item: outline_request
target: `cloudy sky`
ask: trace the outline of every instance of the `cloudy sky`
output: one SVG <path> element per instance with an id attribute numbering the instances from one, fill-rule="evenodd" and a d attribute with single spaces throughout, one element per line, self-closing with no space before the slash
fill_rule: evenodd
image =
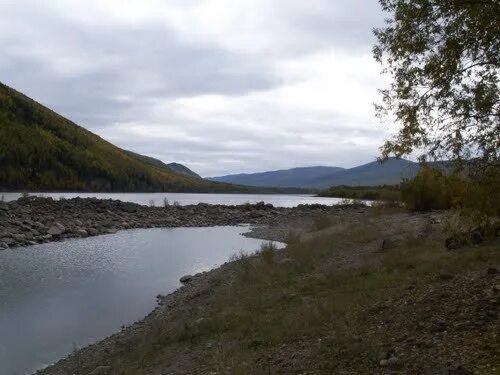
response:
<path id="1" fill-rule="evenodd" d="M 373 160 L 387 132 L 374 117 L 373 102 L 377 101 L 377 89 L 384 86 L 379 67 L 370 54 L 374 39 L 370 29 L 381 24 L 383 17 L 376 0 L 121 0 L 2 0 L 0 7 L 0 80 L 121 147 L 169 162 L 180 161 L 204 176 L 315 165 L 353 166 Z"/>

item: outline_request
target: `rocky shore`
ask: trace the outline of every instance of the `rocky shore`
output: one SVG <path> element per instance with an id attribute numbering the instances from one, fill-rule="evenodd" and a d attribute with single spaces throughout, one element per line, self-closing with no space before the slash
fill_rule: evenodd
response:
<path id="1" fill-rule="evenodd" d="M 93 198 L 79 198 L 55 200 L 51 198 L 28 197 L 9 202 L 0 202 L 0 250 L 14 247 L 25 246 L 77 237 L 83 237 L 114 233 L 120 230 L 135 228 L 174 227 L 195 227 L 233 225 L 244 223 L 259 225 L 291 225 L 295 222 L 307 220 L 325 214 L 337 213 L 350 208 L 343 206 L 303 205 L 293 208 L 280 208 L 262 203 L 233 206 L 200 204 L 187 206 L 169 205 L 162 207 L 152 207 L 115 200 L 101 200 Z M 284 228 L 281 238 L 287 234 Z M 357 208 L 357 210 L 365 210 L 362 206 Z"/>

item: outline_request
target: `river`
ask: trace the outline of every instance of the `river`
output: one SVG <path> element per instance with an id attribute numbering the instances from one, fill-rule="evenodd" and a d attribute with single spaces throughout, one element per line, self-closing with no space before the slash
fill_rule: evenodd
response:
<path id="1" fill-rule="evenodd" d="M 146 316 L 155 307 L 157 295 L 171 292 L 180 286 L 179 277 L 185 274 L 192 274 L 213 268 L 228 260 L 231 255 L 240 251 L 253 251 L 259 248 L 262 241 L 245 237 L 240 234 L 248 229 L 242 226 L 229 227 L 122 230 L 116 234 L 57 242 L 7 250 L 0 252 L 0 374 L 29 374 L 64 357 L 76 348 L 95 342 Z"/>
<path id="2" fill-rule="evenodd" d="M 98 193 L 63 192 L 59 193 L 30 193 L 30 195 L 35 195 L 49 197 L 56 199 L 64 198 L 68 199 L 78 197 L 95 197 L 101 199 L 112 199 L 137 203 L 143 205 L 150 205 L 163 206 L 165 198 L 171 204 L 177 203 L 181 205 L 189 205 L 201 203 L 228 205 L 238 205 L 246 203 L 255 203 L 263 201 L 272 204 L 276 207 L 294 207 L 300 204 L 320 204 L 331 205 L 340 203 L 343 199 L 337 198 L 317 197 L 313 195 L 301 194 L 216 194 L 184 193 Z M 15 192 L 0 192 L 0 196 L 6 201 L 10 201 L 15 200 L 21 196 L 21 193 Z"/>

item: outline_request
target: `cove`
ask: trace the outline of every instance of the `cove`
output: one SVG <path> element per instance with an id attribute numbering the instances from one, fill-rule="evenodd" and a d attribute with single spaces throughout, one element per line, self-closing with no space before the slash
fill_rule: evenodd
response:
<path id="1" fill-rule="evenodd" d="M 0 252 L 0 374 L 29 374 L 62 358 L 75 349 L 100 340 L 120 330 L 122 325 L 127 325 L 141 319 L 154 309 L 157 295 L 171 292 L 180 286 L 179 277 L 185 274 L 193 274 L 211 269 L 228 260 L 231 255 L 241 250 L 250 252 L 258 249 L 263 241 L 242 236 L 247 229 L 241 226 L 231 227 L 148 229 L 123 231 L 109 235 L 44 244 Z"/>

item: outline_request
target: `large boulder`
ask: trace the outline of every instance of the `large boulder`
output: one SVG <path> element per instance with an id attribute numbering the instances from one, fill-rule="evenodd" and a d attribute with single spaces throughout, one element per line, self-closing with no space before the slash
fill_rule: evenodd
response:
<path id="1" fill-rule="evenodd" d="M 67 231 L 67 229 L 61 224 L 56 222 L 55 224 L 51 226 L 47 232 L 49 234 L 53 236 L 57 236 L 61 235 Z"/>
<path id="2" fill-rule="evenodd" d="M 181 277 L 179 281 L 184 284 L 186 284 L 192 281 L 193 277 L 192 275 L 185 275 Z"/>
<path id="3" fill-rule="evenodd" d="M 12 234 L 12 238 L 19 242 L 25 241 L 27 238 L 25 234 Z"/>

